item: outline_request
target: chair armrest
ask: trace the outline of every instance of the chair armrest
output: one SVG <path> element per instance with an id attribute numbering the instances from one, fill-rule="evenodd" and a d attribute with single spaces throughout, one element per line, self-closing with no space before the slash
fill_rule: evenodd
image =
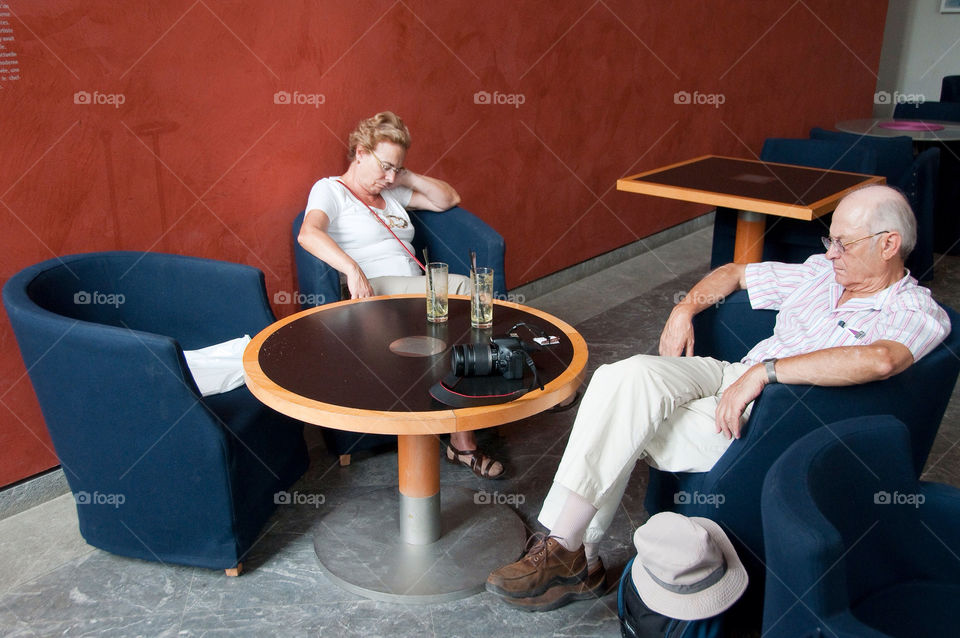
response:
<path id="1" fill-rule="evenodd" d="M 306 211 L 301 211 L 295 219 L 292 225 L 293 244 L 298 288 L 298 297 L 301 309 L 305 309 L 341 300 L 340 276 L 338 271 L 303 248 L 299 243 L 298 238 Z"/>
<path id="2" fill-rule="evenodd" d="M 799 630 L 811 630 L 828 615 L 841 614 L 850 608 L 845 580 L 846 575 L 843 563 L 845 550 L 842 536 L 816 507 L 803 481 L 796 480 L 806 471 L 803 460 L 794 455 L 780 458 L 770 469 L 762 486 L 762 492 L 755 495 L 758 513 L 762 504 L 762 527 L 765 537 L 771 541 L 763 557 L 766 571 L 763 622 L 764 636 L 800 636 Z M 761 525 L 758 517 L 757 528 Z"/>
<path id="3" fill-rule="evenodd" d="M 747 291 L 737 291 L 727 296 L 723 302 L 704 310 L 694 317 L 695 342 L 694 347 L 697 356 L 710 356 L 725 361 L 739 361 L 755 345 L 772 334 L 777 315 L 776 311 L 762 310 L 752 310 Z"/>
<path id="4" fill-rule="evenodd" d="M 477 254 L 477 262 L 479 266 L 488 266 L 494 268 L 494 294 L 503 296 L 506 292 L 504 265 L 505 244 L 503 237 L 484 221 L 461 207 L 455 207 L 441 213 L 419 210 L 409 212 L 417 231 L 413 242 L 419 258 L 421 256 L 423 247 L 427 247 L 431 260 L 448 263 L 450 272 L 463 275 L 469 275 L 470 267 L 469 261 L 470 251 L 475 250 Z"/>

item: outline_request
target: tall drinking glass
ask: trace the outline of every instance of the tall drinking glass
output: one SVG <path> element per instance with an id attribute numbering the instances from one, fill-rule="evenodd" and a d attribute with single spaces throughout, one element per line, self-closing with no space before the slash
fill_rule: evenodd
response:
<path id="1" fill-rule="evenodd" d="M 475 328 L 488 328 L 492 326 L 493 312 L 493 289 L 494 269 L 486 267 L 479 267 L 471 272 L 471 325 Z"/>
<path id="2" fill-rule="evenodd" d="M 448 317 L 448 264 L 440 262 L 431 262 L 426 265 L 426 299 L 427 321 L 434 323 L 442 323 L 447 321 Z"/>

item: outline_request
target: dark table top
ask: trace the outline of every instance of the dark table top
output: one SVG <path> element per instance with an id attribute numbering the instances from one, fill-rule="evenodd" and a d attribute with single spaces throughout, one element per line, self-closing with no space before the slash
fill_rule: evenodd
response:
<path id="1" fill-rule="evenodd" d="M 706 156 L 618 180 L 618 189 L 659 196 L 809 220 L 831 211 L 842 196 L 860 185 L 873 182 L 883 183 L 882 177 L 728 157 Z"/>
<path id="2" fill-rule="evenodd" d="M 480 330 L 470 328 L 468 298 L 450 297 L 448 322 L 434 325 L 426 321 L 424 296 L 398 296 L 335 304 L 306 311 L 271 326 L 252 341 L 243 359 L 250 387 L 264 401 L 258 390 L 265 388 L 300 406 L 357 414 L 362 412 L 427 413 L 453 410 L 431 398 L 427 389 L 450 371 L 450 351 L 453 344 L 487 342 L 491 336 L 502 336 L 517 322 L 527 322 L 543 328 L 548 334 L 558 336 L 561 342 L 532 354 L 544 385 L 559 380 L 564 384 L 576 380 L 575 389 L 582 377 L 586 361 L 586 347 L 579 335 L 567 324 L 544 313 L 513 304 L 496 302 L 492 329 Z M 527 341 L 534 336 L 521 327 L 516 334 Z M 303 414 L 292 414 L 265 399 L 265 403 L 300 419 Z M 418 350 L 435 353 L 424 356 L 410 356 Z M 576 357 L 578 370 L 569 369 Z M 529 378 L 516 384 L 521 388 Z M 367 428 L 343 427 L 363 431 Z"/>

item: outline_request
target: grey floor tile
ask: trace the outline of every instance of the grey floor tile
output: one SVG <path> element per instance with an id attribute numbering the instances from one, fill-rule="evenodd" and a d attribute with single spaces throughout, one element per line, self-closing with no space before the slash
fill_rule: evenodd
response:
<path id="1" fill-rule="evenodd" d="M 75 502 L 71 493 L 56 498 L 43 504 L 0 521 L 0 572 L 0 593 L 5 593 L 21 583 L 26 582 L 49 572 L 67 562 L 94 551 L 83 539 L 79 533 Z"/>

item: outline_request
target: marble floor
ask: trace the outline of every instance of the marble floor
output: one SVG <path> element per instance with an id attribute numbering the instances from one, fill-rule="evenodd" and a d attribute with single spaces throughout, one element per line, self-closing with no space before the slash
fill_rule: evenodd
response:
<path id="1" fill-rule="evenodd" d="M 292 490 L 324 494 L 324 505 L 281 506 L 266 526 L 264 535 L 245 562 L 246 572 L 239 578 L 227 578 L 220 572 L 126 559 L 87 546 L 78 534 L 74 502 L 69 494 L 0 521 L 0 633 L 9 636 L 269 636 L 619 636 L 615 592 L 595 601 L 582 601 L 553 612 L 533 614 L 512 610 L 487 592 L 454 602 L 411 606 L 367 600 L 339 588 L 321 573 L 311 540 L 325 509 L 373 489 L 396 485 L 396 452 L 359 453 L 350 467 L 340 468 L 315 430 L 308 430 L 312 462 L 310 470 Z M 565 319 L 581 332 L 590 346 L 589 373 L 600 365 L 635 353 L 654 352 L 661 327 L 675 300 L 707 271 L 711 237 L 709 229 L 698 231 L 527 303 Z M 505 481 L 483 482 L 465 470 L 442 463 L 442 483 L 514 495 L 517 511 L 530 529 L 537 529 L 535 517 L 561 455 L 574 411 L 544 415 L 481 433 L 481 445 L 509 463 L 510 475 Z M 631 534 L 647 518 L 642 505 L 647 470 L 641 463 L 600 553 L 614 578 L 632 553 Z M 923 477 L 960 486 L 960 403 L 955 392 Z M 960 256 L 938 261 L 933 290 L 937 300 L 960 308 Z"/>

